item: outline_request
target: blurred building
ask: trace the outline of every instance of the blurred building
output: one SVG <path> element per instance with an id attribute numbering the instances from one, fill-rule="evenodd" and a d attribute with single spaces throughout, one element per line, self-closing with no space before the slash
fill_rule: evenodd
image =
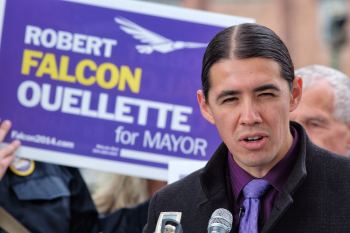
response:
<path id="1" fill-rule="evenodd" d="M 348 41 L 350 30 L 350 23 L 347 23 L 350 11 L 350 0 L 251 0 L 154 0 L 152 1 L 165 4 L 176 5 L 232 15 L 255 18 L 257 23 L 267 26 L 274 30 L 284 40 L 288 47 L 295 63 L 296 68 L 310 64 L 316 63 L 335 67 L 341 70 L 345 73 L 350 76 L 350 44 Z"/>

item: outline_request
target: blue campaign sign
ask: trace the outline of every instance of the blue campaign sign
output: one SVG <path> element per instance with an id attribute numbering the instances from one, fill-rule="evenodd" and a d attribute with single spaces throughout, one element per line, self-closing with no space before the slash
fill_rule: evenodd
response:
<path id="1" fill-rule="evenodd" d="M 110 1 L 86 0 L 82 1 L 36 0 L 25 1 L 19 0 L 1 1 L 1 35 L 0 66 L 1 74 L 0 97 L 1 101 L 0 118 L 13 120 L 13 129 L 5 141 L 20 139 L 23 145 L 19 151 L 20 156 L 38 160 L 80 167 L 86 167 L 150 178 L 166 180 L 168 161 L 177 160 L 208 160 L 220 141 L 215 129 L 203 119 L 197 105 L 196 92 L 200 87 L 201 59 L 207 44 L 214 35 L 224 27 L 254 20 L 135 1 Z"/>

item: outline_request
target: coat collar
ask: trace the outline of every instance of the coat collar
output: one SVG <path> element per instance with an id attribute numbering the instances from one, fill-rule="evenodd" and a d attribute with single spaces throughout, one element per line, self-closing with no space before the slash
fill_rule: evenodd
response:
<path id="1" fill-rule="evenodd" d="M 211 204 L 212 209 L 223 208 L 227 209 L 232 210 L 232 193 L 231 188 L 228 182 L 230 182 L 228 176 L 228 166 L 227 162 L 228 150 L 225 144 L 222 143 L 218 148 L 202 171 L 200 175 L 200 180 L 201 184 L 205 197 L 200 204 Z"/>

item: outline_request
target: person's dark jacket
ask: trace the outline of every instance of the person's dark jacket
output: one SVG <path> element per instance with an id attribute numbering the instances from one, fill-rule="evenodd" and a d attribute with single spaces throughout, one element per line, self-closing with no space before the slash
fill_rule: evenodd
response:
<path id="1" fill-rule="evenodd" d="M 35 169 L 33 173 L 27 176 L 21 176 L 14 174 L 9 168 L 0 182 L 0 205 L 6 210 L 29 230 L 34 233 L 66 233 L 70 232 L 83 233 L 99 232 L 98 214 L 85 183 L 82 178 L 77 168 L 65 167 L 47 163 L 35 162 Z"/>
<path id="2" fill-rule="evenodd" d="M 141 233 L 143 228 L 146 223 L 149 203 L 149 199 L 147 201 L 136 206 L 131 208 L 123 208 L 118 210 L 111 214 L 110 214 L 102 219 L 103 231 L 105 233 Z"/>
<path id="3" fill-rule="evenodd" d="M 308 233 L 312 232 L 323 233 L 350 233 L 350 160 L 331 153 L 316 146 L 310 142 L 304 130 L 299 124 L 291 123 L 297 130 L 300 137 L 297 147 L 298 157 L 280 196 L 276 200 L 269 218 L 263 228 L 261 232 L 296 233 Z M 206 166 L 206 167 L 193 173 L 182 180 L 168 186 L 160 191 L 152 198 L 149 209 L 148 222 L 143 232 L 148 233 L 154 232 L 159 214 L 163 211 L 173 211 L 182 212 L 181 224 L 184 233 L 200 233 L 207 232 L 208 222 L 213 212 L 219 208 L 226 208 L 232 212 L 233 200 L 231 189 L 229 185 L 227 168 L 227 148 L 223 143 L 217 150 Z M 230 233 L 237 232 L 236 229 L 232 229 Z"/>

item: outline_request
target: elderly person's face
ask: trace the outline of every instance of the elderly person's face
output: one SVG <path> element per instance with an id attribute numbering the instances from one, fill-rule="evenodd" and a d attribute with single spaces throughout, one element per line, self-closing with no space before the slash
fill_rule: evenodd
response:
<path id="1" fill-rule="evenodd" d="M 301 83 L 300 79 L 295 79 L 293 83 L 293 90 L 290 91 L 287 81 L 281 77 L 280 67 L 277 63 L 270 59 L 258 58 L 250 58 L 248 59 L 224 59 L 214 64 L 210 69 L 210 88 L 208 94 L 208 101 L 205 101 L 202 90 L 197 92 L 197 96 L 203 116 L 210 122 L 215 124 L 222 139 L 232 154 L 234 159 L 238 165 L 251 174 L 258 177 L 264 176 L 276 163 L 282 159 L 289 149 L 292 142 L 292 138 L 289 127 L 289 113 L 295 109 L 300 98 L 301 92 Z"/>
<path id="2" fill-rule="evenodd" d="M 317 145 L 340 155 L 346 155 L 350 150 L 350 126 L 333 117 L 334 105 L 334 94 L 331 87 L 327 81 L 323 81 L 306 90 L 304 92 L 300 103 L 296 110 L 291 115 L 291 119 L 296 121 L 303 125 L 312 141 Z"/>

